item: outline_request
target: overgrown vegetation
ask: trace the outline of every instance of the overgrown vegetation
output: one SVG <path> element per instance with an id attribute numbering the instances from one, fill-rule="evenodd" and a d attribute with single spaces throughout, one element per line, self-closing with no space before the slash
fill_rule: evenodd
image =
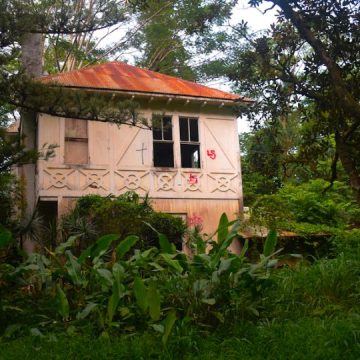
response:
<path id="1" fill-rule="evenodd" d="M 276 232 L 271 230 L 258 263 L 252 263 L 246 258 L 247 242 L 240 256 L 229 253 L 227 247 L 238 235 L 240 221 L 230 222 L 223 216 L 209 254 L 204 253 L 205 245 L 199 238 L 192 245 L 195 253 L 191 259 L 175 249 L 163 234 L 157 233 L 159 246 L 141 250 L 135 248 L 139 241 L 138 236 L 129 236 L 119 242 L 119 235 L 104 235 L 77 256 L 73 255 L 73 248 L 77 235 L 73 236 L 46 255 L 32 254 L 21 266 L 1 265 L 1 338 L 4 360 L 16 356 L 27 358 L 28 347 L 33 347 L 38 359 L 49 357 L 62 359 L 68 357 L 87 358 L 90 352 L 98 358 L 195 358 L 208 359 L 219 358 L 219 348 L 222 352 L 220 358 L 229 359 L 243 357 L 250 359 L 322 359 L 328 357 L 335 359 L 358 359 L 360 352 L 358 317 L 360 293 L 360 259 L 359 232 L 353 229 L 348 237 L 339 237 L 333 241 L 334 258 L 318 260 L 310 266 L 305 264 L 293 268 L 275 269 L 280 254 L 276 252 Z"/>
<path id="2" fill-rule="evenodd" d="M 137 246 L 143 249 L 157 245 L 157 231 L 164 234 L 178 249 L 182 249 L 182 242 L 186 229 L 186 225 L 181 218 L 164 213 L 156 212 L 152 209 L 150 200 L 146 198 L 142 200 L 135 192 L 128 192 L 117 197 L 102 197 L 98 195 L 90 195 L 80 198 L 77 202 L 74 210 L 63 218 L 62 225 L 63 236 L 65 240 L 70 236 L 77 235 L 79 248 L 81 250 L 93 243 L 97 237 L 108 234 L 115 233 L 122 239 L 129 235 L 136 235 L 140 238 Z"/>

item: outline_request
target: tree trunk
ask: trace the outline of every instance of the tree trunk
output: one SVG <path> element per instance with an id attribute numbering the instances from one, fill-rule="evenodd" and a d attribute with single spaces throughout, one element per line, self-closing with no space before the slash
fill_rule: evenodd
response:
<path id="1" fill-rule="evenodd" d="M 21 43 L 21 47 L 22 51 L 21 60 L 24 71 L 26 75 L 33 78 L 42 75 L 44 38 L 42 34 L 36 34 L 28 33 L 23 36 Z M 25 205 L 23 216 L 29 220 L 35 209 L 37 200 L 36 181 L 36 164 L 27 164 L 22 166 L 21 171 L 21 176 L 24 183 L 24 190 L 23 197 Z M 21 134 L 24 135 L 24 144 L 27 150 L 32 150 L 37 148 L 37 126 L 36 113 L 29 111 L 21 110 Z M 25 239 L 24 244 L 24 249 L 28 252 L 32 252 L 34 244 L 29 239 Z"/>

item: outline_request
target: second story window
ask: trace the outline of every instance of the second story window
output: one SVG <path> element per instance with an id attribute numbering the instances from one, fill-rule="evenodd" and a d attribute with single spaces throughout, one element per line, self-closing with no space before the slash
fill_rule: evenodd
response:
<path id="1" fill-rule="evenodd" d="M 154 167 L 174 167 L 173 137 L 172 132 L 172 118 L 169 116 L 162 116 L 164 117 L 157 118 L 153 120 L 153 143 Z"/>
<path id="2" fill-rule="evenodd" d="M 72 119 L 65 119 L 65 138 L 64 161 L 67 164 L 74 164 L 79 165 L 84 164 L 88 164 L 88 123 L 86 120 Z"/>
<path id="3" fill-rule="evenodd" d="M 200 148 L 198 126 L 198 118 L 179 117 L 180 135 L 180 139 L 181 161 L 181 168 L 200 168 Z"/>

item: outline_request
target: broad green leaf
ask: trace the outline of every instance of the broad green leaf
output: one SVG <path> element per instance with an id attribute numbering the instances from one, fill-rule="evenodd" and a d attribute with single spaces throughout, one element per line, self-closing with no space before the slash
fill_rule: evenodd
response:
<path id="1" fill-rule="evenodd" d="M 91 256 L 91 252 L 92 248 L 94 245 L 93 245 L 89 247 L 83 251 L 81 253 L 78 259 L 78 263 L 81 264 L 83 264 L 85 260 Z"/>
<path id="2" fill-rule="evenodd" d="M 139 237 L 134 235 L 130 235 L 120 242 L 121 243 L 117 246 L 116 251 L 117 259 L 122 259 L 129 250 L 138 242 L 139 238 Z"/>
<path id="3" fill-rule="evenodd" d="M 148 307 L 147 296 L 147 290 L 145 285 L 142 279 L 138 277 L 136 277 L 134 281 L 133 289 L 136 302 L 140 309 L 145 313 Z"/>
<path id="4" fill-rule="evenodd" d="M 74 236 L 70 236 L 69 238 L 66 242 L 62 243 L 56 247 L 55 252 L 57 254 L 63 254 L 68 248 L 73 247 L 75 243 L 79 236 L 80 235 L 72 235 Z"/>
<path id="5" fill-rule="evenodd" d="M 11 231 L 8 230 L 0 226 L 0 249 L 6 248 L 12 241 L 13 239 Z"/>
<path id="6" fill-rule="evenodd" d="M 211 264 L 212 268 L 216 268 L 217 267 L 220 260 L 224 255 L 234 239 L 234 238 L 238 236 L 238 231 L 240 226 L 240 222 L 238 220 L 230 223 L 228 224 L 233 224 L 231 228 L 223 242 L 221 244 L 217 251 L 211 254 Z"/>
<path id="7" fill-rule="evenodd" d="M 175 244 L 171 244 L 166 236 L 166 235 L 163 234 L 159 232 L 150 224 L 146 222 L 143 222 L 158 234 L 159 244 L 161 250 L 165 253 L 172 254 L 176 253 L 176 247 L 173 245 Z"/>
<path id="8" fill-rule="evenodd" d="M 172 259 L 172 255 L 171 255 L 167 253 L 161 253 L 160 255 L 168 265 L 174 268 L 177 272 L 181 273 L 183 270 L 183 269 L 178 260 L 176 260 Z"/>
<path id="9" fill-rule="evenodd" d="M 97 274 L 98 274 L 102 285 L 109 287 L 109 286 L 113 286 L 113 276 L 111 272 L 109 270 L 101 268 L 96 270 Z"/>
<path id="10" fill-rule="evenodd" d="M 112 272 L 114 277 L 117 281 L 121 282 L 122 279 L 125 275 L 125 270 L 123 266 L 118 263 L 116 263 L 113 265 Z"/>
<path id="11" fill-rule="evenodd" d="M 93 258 L 100 257 L 107 251 L 112 242 L 118 239 L 120 235 L 114 234 L 109 234 L 101 237 L 96 241 L 96 243 L 92 245 L 83 251 L 80 256 L 78 260 L 79 263 L 81 264 L 89 257 Z"/>
<path id="12" fill-rule="evenodd" d="M 96 242 L 93 247 L 91 253 L 91 257 L 93 258 L 102 256 L 108 249 L 109 247 L 112 243 L 113 242 L 119 238 L 119 235 L 115 234 L 109 234 L 107 235 L 101 236 Z"/>
<path id="13" fill-rule="evenodd" d="M 149 310 L 150 316 L 153 321 L 156 321 L 160 319 L 160 296 L 159 292 L 156 287 L 156 283 L 153 281 L 151 281 L 149 287 L 147 294 L 147 301 L 149 306 Z"/>
<path id="14" fill-rule="evenodd" d="M 98 305 L 99 304 L 93 303 L 88 303 L 84 309 L 80 312 L 76 314 L 78 315 L 75 317 L 79 320 L 85 319 Z"/>
<path id="15" fill-rule="evenodd" d="M 108 324 L 110 324 L 111 323 L 116 310 L 120 299 L 119 294 L 120 293 L 119 288 L 119 283 L 118 281 L 114 281 L 112 292 L 112 294 L 110 297 L 108 304 L 107 310 L 108 320 Z"/>
<path id="16" fill-rule="evenodd" d="M 57 287 L 57 293 L 56 297 L 57 307 L 58 313 L 62 316 L 63 320 L 65 320 L 69 318 L 69 303 L 65 293 L 58 284 Z"/>
<path id="17" fill-rule="evenodd" d="M 168 254 L 175 254 L 176 252 L 176 248 L 173 243 L 172 245 L 169 241 L 166 235 L 161 233 L 158 233 L 159 243 L 161 251 Z"/>
<path id="18" fill-rule="evenodd" d="M 225 240 L 228 234 L 229 221 L 227 215 L 224 213 L 223 213 L 220 218 L 217 231 L 218 235 L 217 236 L 217 241 L 220 246 Z"/>
<path id="19" fill-rule="evenodd" d="M 269 232 L 264 245 L 263 255 L 266 257 L 267 257 L 274 253 L 276 247 L 277 241 L 277 232 L 275 229 L 271 229 Z"/>
<path id="20" fill-rule="evenodd" d="M 167 342 L 168 338 L 175 323 L 177 318 L 176 316 L 176 312 L 175 310 L 171 310 L 167 315 L 164 322 L 164 333 L 162 337 L 162 343 L 165 345 Z"/>
<path id="21" fill-rule="evenodd" d="M 71 279 L 75 285 L 82 285 L 83 282 L 80 276 L 81 265 L 75 260 L 75 258 L 72 253 L 69 250 L 65 252 L 68 259 L 67 263 L 65 265 L 66 268 L 68 273 L 71 278 Z"/>

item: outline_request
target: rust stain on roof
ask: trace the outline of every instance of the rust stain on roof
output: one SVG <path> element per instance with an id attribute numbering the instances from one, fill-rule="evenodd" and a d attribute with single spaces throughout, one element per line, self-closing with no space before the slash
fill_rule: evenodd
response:
<path id="1" fill-rule="evenodd" d="M 215 89 L 189 81 L 129 65 L 124 63 L 113 61 L 76 70 L 70 72 L 40 77 L 40 81 L 46 83 L 55 83 L 62 86 L 71 87 L 92 89 L 120 91 L 139 92 L 152 94 L 181 95 L 179 96 L 198 97 L 222 100 L 253 102 L 249 98 Z"/>

